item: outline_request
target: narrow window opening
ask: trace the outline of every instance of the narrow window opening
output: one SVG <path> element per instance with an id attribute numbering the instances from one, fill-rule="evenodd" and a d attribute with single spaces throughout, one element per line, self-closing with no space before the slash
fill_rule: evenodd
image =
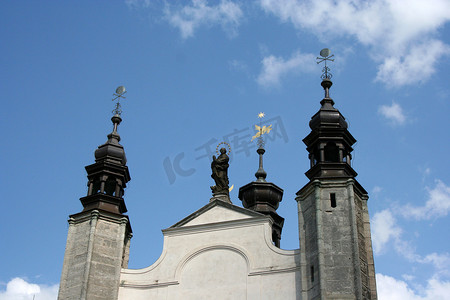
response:
<path id="1" fill-rule="evenodd" d="M 93 184 L 92 194 L 96 194 L 100 192 L 101 185 L 100 181 L 95 181 Z"/>
<path id="2" fill-rule="evenodd" d="M 113 196 L 116 189 L 116 183 L 114 179 L 108 178 L 105 185 L 105 194 Z"/>
<path id="3" fill-rule="evenodd" d="M 310 268 L 311 278 L 311 282 L 314 282 L 314 266 L 311 266 Z"/>
<path id="4" fill-rule="evenodd" d="M 330 193 L 330 203 L 332 208 L 335 208 L 337 206 L 336 201 L 336 194 L 334 193 Z"/>
<path id="5" fill-rule="evenodd" d="M 319 162 L 320 154 L 318 149 L 315 149 L 313 153 L 313 164 L 315 165 Z"/>

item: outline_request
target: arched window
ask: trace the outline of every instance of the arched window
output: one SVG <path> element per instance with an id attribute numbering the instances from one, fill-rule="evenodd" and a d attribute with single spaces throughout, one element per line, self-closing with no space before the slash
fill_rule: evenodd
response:
<path id="1" fill-rule="evenodd" d="M 101 182 L 99 180 L 95 180 L 93 183 L 93 185 L 92 194 L 96 194 L 100 192 L 101 186 Z"/>
<path id="2" fill-rule="evenodd" d="M 105 194 L 109 195 L 114 196 L 114 194 L 116 190 L 116 183 L 115 179 L 111 178 L 108 178 L 105 185 Z"/>

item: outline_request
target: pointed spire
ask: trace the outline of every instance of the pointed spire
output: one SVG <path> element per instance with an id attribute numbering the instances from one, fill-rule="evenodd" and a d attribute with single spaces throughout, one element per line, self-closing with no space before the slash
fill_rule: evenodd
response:
<path id="1" fill-rule="evenodd" d="M 343 177 L 352 178 L 358 174 L 351 168 L 351 158 L 352 146 L 356 141 L 347 129 L 348 125 L 343 115 L 334 106 L 334 102 L 330 97 L 330 89 L 332 85 L 330 69 L 326 64 L 329 61 L 334 61 L 334 59 L 329 59 L 335 55 L 330 55 L 330 50 L 326 48 L 319 53 L 323 58 L 318 57 L 318 63 L 325 62 L 323 70 L 321 86 L 323 87 L 325 94 L 324 98 L 320 101 L 321 107 L 317 113 L 313 115 L 309 123 L 311 129 L 311 133 L 303 139 L 309 153 L 310 165 L 310 169 L 305 173 L 308 178 L 312 180 L 316 178 L 332 178 Z"/>
<path id="2" fill-rule="evenodd" d="M 98 147 L 98 148 L 95 152 L 96 163 L 100 161 L 105 160 L 112 162 L 119 163 L 122 165 L 126 165 L 127 160 L 123 146 L 119 144 L 120 136 L 117 131 L 118 129 L 118 125 L 121 123 L 122 119 L 117 113 L 111 119 L 113 126 L 113 131 L 107 135 L 108 139 L 106 143 Z"/>
<path id="3" fill-rule="evenodd" d="M 265 150 L 262 145 L 257 150 L 258 155 L 259 153 L 259 168 L 255 174 L 255 178 L 256 177 L 258 182 L 266 182 L 265 178 L 267 177 L 267 174 L 263 168 L 263 155 L 265 152 Z"/>
<path id="4" fill-rule="evenodd" d="M 267 174 L 263 168 L 263 156 L 265 152 L 264 146 L 265 144 L 264 140 L 263 135 L 270 132 L 272 128 L 272 125 L 266 126 L 262 126 L 262 118 L 266 117 L 265 116 L 265 113 L 261 112 L 257 115 L 260 120 L 259 125 L 255 125 L 255 129 L 258 131 L 254 137 L 253 135 L 252 142 L 254 138 L 258 138 L 257 143 L 258 147 L 257 152 L 259 156 L 259 168 L 255 174 L 255 178 L 256 177 L 258 182 L 266 182 L 265 178 L 267 177 Z"/>
<path id="5" fill-rule="evenodd" d="M 324 96 L 320 103 L 322 106 L 318 112 L 311 118 L 309 125 L 311 129 L 322 128 L 347 128 L 348 125 L 341 113 L 334 107 L 335 102 L 333 100 L 330 96 L 330 89 L 333 84 L 331 80 L 332 76 L 330 69 L 327 65 L 327 61 L 333 61 L 335 60 L 330 58 L 335 56 L 330 54 L 330 50 L 327 48 L 323 48 L 320 53 L 321 57 L 317 57 L 317 64 L 324 62 L 323 72 L 321 76 L 322 80 L 321 85 L 323 87 L 325 95 Z"/>
<path id="6" fill-rule="evenodd" d="M 268 215 L 272 218 L 273 222 L 272 229 L 272 238 L 274 243 L 278 248 L 280 245 L 281 233 L 284 222 L 284 218 L 278 215 L 276 211 L 282 199 L 283 194 L 283 190 L 274 184 L 265 180 L 267 175 L 263 167 L 263 156 L 265 152 L 263 135 L 270 132 L 272 128 L 272 125 L 266 126 L 262 126 L 262 123 L 260 119 L 260 124 L 255 126 L 257 133 L 252 137 L 252 141 L 256 138 L 258 138 L 257 143 L 258 147 L 257 152 L 259 156 L 259 167 L 256 173 L 255 172 L 256 181 L 251 182 L 239 189 L 238 198 L 242 201 L 244 208 L 250 209 L 263 214 Z M 258 114 L 258 118 L 262 118 L 266 115 L 263 113 Z"/>
<path id="7" fill-rule="evenodd" d="M 85 167 L 88 179 L 88 189 L 87 196 L 80 199 L 83 205 L 85 211 L 95 209 L 99 209 L 119 214 L 123 214 L 127 211 L 123 197 L 127 182 L 131 179 L 128 168 L 126 165 L 127 160 L 123 146 L 119 144 L 120 136 L 118 133 L 118 125 L 122 122 L 120 105 L 118 101 L 116 107 L 113 111 L 114 115 L 111 119 L 113 126 L 112 132 L 107 135 L 107 141 L 96 149 L 95 154 L 95 163 Z M 114 100 L 120 100 L 125 92 L 125 87 L 117 88 Z"/>

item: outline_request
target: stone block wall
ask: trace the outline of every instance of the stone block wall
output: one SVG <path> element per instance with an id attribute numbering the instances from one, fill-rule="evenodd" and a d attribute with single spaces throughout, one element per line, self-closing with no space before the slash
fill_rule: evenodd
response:
<path id="1" fill-rule="evenodd" d="M 362 193 L 359 185 L 352 179 L 328 179 L 330 180 L 313 181 L 309 183 L 299 192 L 297 197 L 299 213 L 299 229 L 302 263 L 302 286 L 305 299 L 376 299 L 375 278 L 373 267 L 373 259 L 370 236 L 370 228 L 367 209 L 367 195 Z"/>
<path id="2" fill-rule="evenodd" d="M 127 255 L 129 246 L 127 228 L 128 219 L 124 216 L 107 213 L 95 210 L 93 211 L 85 212 L 71 216 L 69 223 L 69 230 L 58 299 L 61 300 L 77 299 L 102 300 L 112 300 L 117 299 L 120 276 L 120 271 L 124 260 L 128 261 Z"/>

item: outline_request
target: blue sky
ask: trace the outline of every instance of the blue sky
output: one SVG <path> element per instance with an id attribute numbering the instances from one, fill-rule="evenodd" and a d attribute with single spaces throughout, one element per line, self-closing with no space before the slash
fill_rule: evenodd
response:
<path id="1" fill-rule="evenodd" d="M 66 217 L 81 210 L 79 199 L 87 193 L 85 166 L 94 162 L 94 149 L 104 142 L 111 129 L 112 95 L 118 85 L 125 85 L 127 90 L 119 132 L 127 155 L 131 178 L 125 196 L 134 236 L 131 243 L 130 268 L 142 268 L 153 263 L 162 251 L 162 230 L 208 203 L 212 184 L 208 155 L 220 141 L 229 141 L 233 152 L 229 173 L 233 204 L 242 205 L 237 197 L 238 188 L 253 180 L 257 165 L 256 147 L 250 141 L 259 111 L 266 112 L 265 121 L 276 128 L 268 136 L 265 158 L 267 178 L 285 190 L 278 213 L 286 219 L 281 244 L 284 249 L 298 248 L 298 241 L 295 193 L 308 181 L 304 174 L 309 166 L 303 138 L 309 133 L 308 121 L 319 108 L 323 93 L 320 83 L 321 67 L 314 62 L 321 48 L 329 47 L 337 60 L 330 65 L 333 74 L 331 96 L 349 124 L 349 130 L 358 141 L 354 148 L 353 167 L 359 173 L 357 180 L 368 190 L 379 299 L 442 299 L 450 293 L 450 185 L 449 166 L 450 89 L 447 81 L 450 65 L 450 2 L 442 0 L 424 1 L 348 1 L 269 1 L 130 1 L 10 1 L 3 3 L 0 13 L 0 49 L 2 156 L 1 201 L 3 211 L 0 228 L 3 241 L 0 245 L 0 299 L 55 299 L 62 265 L 68 226 Z"/>

